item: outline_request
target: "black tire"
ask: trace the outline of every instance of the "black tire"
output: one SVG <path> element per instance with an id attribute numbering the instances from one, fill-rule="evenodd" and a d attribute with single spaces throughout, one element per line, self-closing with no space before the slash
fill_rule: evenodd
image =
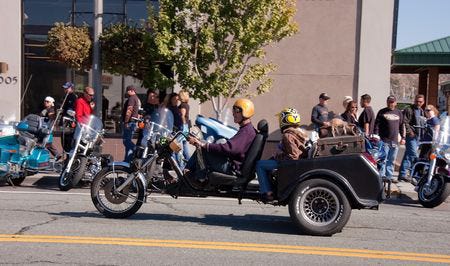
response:
<path id="1" fill-rule="evenodd" d="M 83 156 L 76 155 L 72 164 L 70 171 L 68 172 L 65 171 L 66 166 L 64 167 L 60 175 L 58 184 L 61 191 L 67 191 L 76 186 L 82 178 L 83 177 L 86 170 L 87 162 L 87 157 Z M 68 160 L 68 158 L 66 164 L 67 166 Z"/>
<path id="2" fill-rule="evenodd" d="M 351 207 L 347 198 L 342 189 L 335 184 L 325 179 L 311 179 L 300 183 L 291 195 L 289 205 L 289 212 L 292 220 L 300 230 L 303 233 L 316 236 L 329 236 L 342 231 L 349 219 L 351 214 Z"/>
<path id="3" fill-rule="evenodd" d="M 144 185 L 138 177 L 126 188 L 124 190 L 123 194 L 114 193 L 112 184 L 116 182 L 115 187 L 119 186 L 125 180 L 127 175 L 132 172 L 129 168 L 121 166 L 114 166 L 114 172 L 112 167 L 104 168 L 95 176 L 91 185 L 91 198 L 94 205 L 98 211 L 108 218 L 126 218 L 136 213 L 142 205 L 145 197 Z M 134 201 L 126 208 L 118 210 L 112 208 L 116 206 L 119 207 L 129 199 L 134 199 Z M 130 197 L 131 192 L 135 194 L 133 197 Z M 104 196 L 100 194 L 104 190 Z"/>
<path id="4" fill-rule="evenodd" d="M 421 205 L 427 208 L 433 208 L 443 203 L 450 194 L 450 185 L 446 181 L 443 176 L 439 175 L 434 175 L 429 189 L 425 185 L 428 179 L 425 177 L 421 179 L 418 185 L 418 198 Z"/>

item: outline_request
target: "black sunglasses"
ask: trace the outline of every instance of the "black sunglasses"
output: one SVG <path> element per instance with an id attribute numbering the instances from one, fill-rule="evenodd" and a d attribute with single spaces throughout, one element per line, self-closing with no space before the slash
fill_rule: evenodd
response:
<path id="1" fill-rule="evenodd" d="M 233 112 L 237 113 L 241 113 L 242 111 L 243 110 L 239 107 L 235 106 L 233 106 L 233 110 L 232 108 Z"/>
<path id="2" fill-rule="evenodd" d="M 428 112 L 432 110 L 430 109 L 425 109 L 424 111 Z"/>

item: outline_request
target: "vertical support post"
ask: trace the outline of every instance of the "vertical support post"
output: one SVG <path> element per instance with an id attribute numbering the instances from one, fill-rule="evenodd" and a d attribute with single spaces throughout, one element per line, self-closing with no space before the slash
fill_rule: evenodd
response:
<path id="1" fill-rule="evenodd" d="M 425 103 L 428 103 L 427 86 L 428 88 L 428 71 L 423 71 L 419 73 L 419 83 L 418 94 L 423 94 L 425 97 Z"/>
<path id="2" fill-rule="evenodd" d="M 434 105 L 436 108 L 438 105 L 438 98 L 439 78 L 439 68 L 437 67 L 430 67 L 429 71 L 428 82 L 428 103 Z"/>
<path id="3" fill-rule="evenodd" d="M 98 117 L 102 117 L 102 93 L 103 95 L 102 89 L 101 78 L 102 74 L 100 54 L 100 47 L 99 38 L 102 32 L 103 5 L 103 0 L 94 0 L 94 33 L 93 56 L 93 61 L 92 74 L 93 80 L 92 84 L 95 91 L 95 98 L 96 112 L 95 112 Z"/>

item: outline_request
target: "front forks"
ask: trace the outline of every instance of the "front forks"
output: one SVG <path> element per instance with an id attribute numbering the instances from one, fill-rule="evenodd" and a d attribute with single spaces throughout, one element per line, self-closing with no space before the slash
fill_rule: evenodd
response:
<path id="1" fill-rule="evenodd" d="M 427 183 L 426 181 L 425 187 L 428 188 L 430 187 L 435 170 L 437 160 L 436 158 L 431 160 L 430 161 L 430 166 L 428 172 L 427 179 Z"/>

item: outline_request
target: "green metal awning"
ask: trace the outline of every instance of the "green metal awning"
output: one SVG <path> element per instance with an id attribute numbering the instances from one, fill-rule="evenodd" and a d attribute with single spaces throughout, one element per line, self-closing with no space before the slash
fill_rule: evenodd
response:
<path id="1" fill-rule="evenodd" d="M 393 52 L 391 70 L 392 73 L 412 73 L 420 71 L 421 68 L 432 66 L 440 67 L 440 73 L 450 73 L 450 36 L 447 37 L 402 49 Z"/>

